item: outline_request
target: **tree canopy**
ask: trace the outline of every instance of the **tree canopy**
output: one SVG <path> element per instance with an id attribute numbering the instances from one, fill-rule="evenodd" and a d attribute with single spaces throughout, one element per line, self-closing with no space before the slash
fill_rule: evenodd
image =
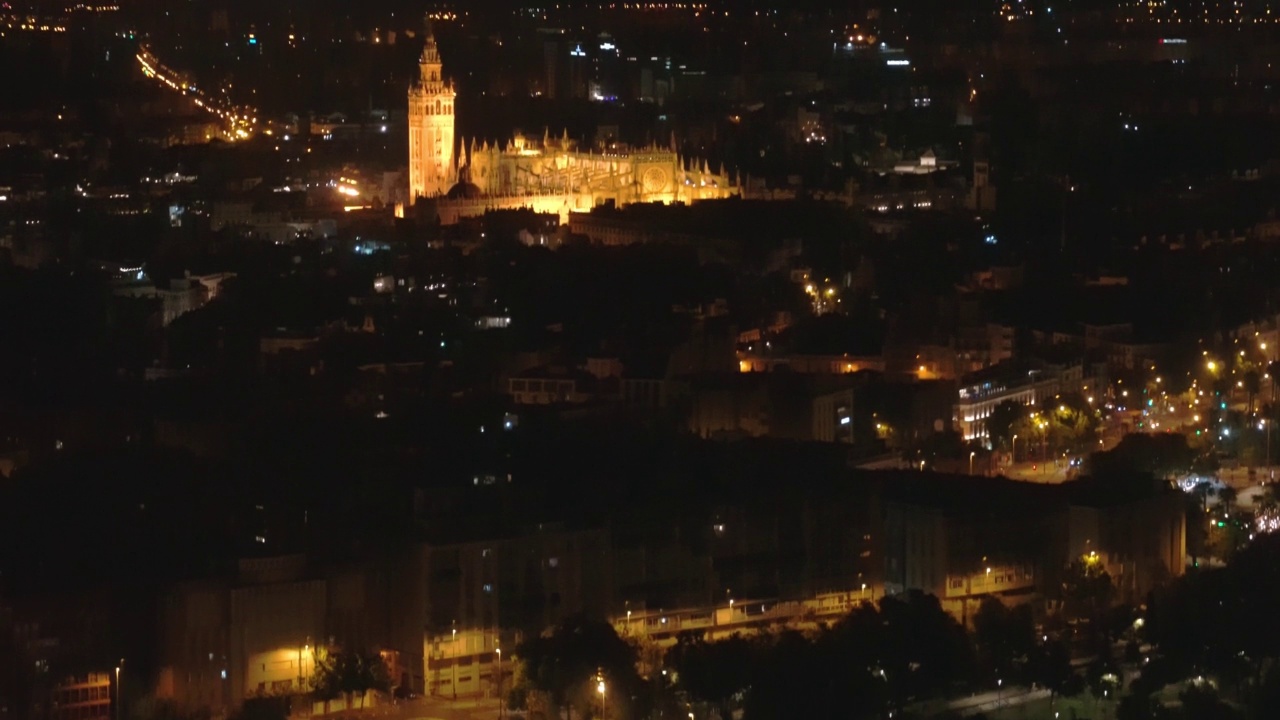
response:
<path id="1" fill-rule="evenodd" d="M 900 709 L 911 701 L 938 696 L 953 682 L 972 678 L 973 654 L 968 634 L 941 606 L 936 597 L 914 593 L 882 599 L 878 607 L 862 604 L 829 630 L 811 638 L 791 631 L 761 641 L 744 709 L 744 718 L 806 717 L 811 718 L 879 718 L 887 711 Z M 797 686 L 807 690 L 797 694 Z"/>
<path id="2" fill-rule="evenodd" d="M 311 679 L 314 696 L 320 700 L 330 700 L 349 695 L 363 699 L 368 691 L 390 692 L 391 683 L 387 668 L 380 656 L 375 653 L 359 651 L 339 650 L 334 652 L 317 651 L 315 662 L 315 671 Z"/>
<path id="3" fill-rule="evenodd" d="M 635 709 L 633 699 L 640 698 L 643 683 L 636 670 L 637 649 L 618 635 L 611 624 L 579 615 L 567 619 L 550 632 L 527 640 L 516 648 L 516 658 L 519 664 L 512 697 L 526 697 L 532 693 L 540 693 L 555 710 L 577 708 L 582 715 L 591 716 L 600 706 L 600 698 L 596 691 L 596 683 L 601 680 L 605 685 L 610 717 L 630 717 Z"/>
<path id="4" fill-rule="evenodd" d="M 994 597 L 987 597 L 982 600 L 973 619 L 976 644 L 984 664 L 999 677 L 1007 677 L 1019 666 L 1025 666 L 1034 646 L 1034 622 L 1029 604 L 1010 608 Z"/>
<path id="5" fill-rule="evenodd" d="M 1236 554 L 1225 568 L 1195 572 L 1181 579 L 1167 591 L 1155 597 L 1148 612 L 1144 629 L 1148 639 L 1157 644 L 1168 669 L 1164 677 L 1176 678 L 1198 673 L 1213 674 L 1226 687 L 1236 688 L 1259 717 L 1268 717 L 1275 710 L 1269 699 L 1280 696 L 1280 678 L 1272 669 L 1280 658 L 1280 617 L 1274 610 L 1280 603 L 1280 536 L 1260 535 L 1249 545 Z M 1203 696 L 1192 697 L 1198 708 L 1212 704 Z"/>
<path id="6" fill-rule="evenodd" d="M 1000 403 L 993 408 L 987 419 L 987 425 L 988 433 L 992 441 L 998 443 L 1002 446 L 1009 446 L 1019 424 L 1028 417 L 1029 413 L 1026 404 L 1006 400 Z"/>
<path id="7" fill-rule="evenodd" d="M 751 672 L 757 649 L 751 641 L 739 635 L 716 642 L 709 642 L 694 633 L 683 633 L 666 653 L 665 664 L 674 670 L 676 686 L 695 700 L 720 706 L 722 718 L 728 716 L 732 699 L 750 686 Z"/>
<path id="8" fill-rule="evenodd" d="M 1090 458 L 1089 462 L 1092 475 L 1111 477 L 1136 474 L 1146 474 L 1161 478 L 1169 478 L 1192 472 L 1202 460 L 1198 452 L 1191 447 L 1184 435 L 1173 433 L 1148 434 L 1144 433 L 1132 433 L 1125 436 L 1112 450 L 1096 452 Z"/>

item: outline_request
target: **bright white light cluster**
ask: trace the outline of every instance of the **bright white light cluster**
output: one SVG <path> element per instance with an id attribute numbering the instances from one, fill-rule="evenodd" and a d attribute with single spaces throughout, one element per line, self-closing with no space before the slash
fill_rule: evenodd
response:
<path id="1" fill-rule="evenodd" d="M 1225 484 L 1211 476 L 1196 475 L 1192 474 L 1185 477 L 1177 481 L 1180 488 L 1185 492 L 1190 493 L 1195 491 L 1195 488 L 1204 483 L 1208 483 L 1215 490 L 1226 486 Z"/>
<path id="2" fill-rule="evenodd" d="M 1269 511 L 1259 514 L 1255 519 L 1255 528 L 1258 533 L 1271 533 L 1280 530 L 1280 513 L 1273 511 Z"/>

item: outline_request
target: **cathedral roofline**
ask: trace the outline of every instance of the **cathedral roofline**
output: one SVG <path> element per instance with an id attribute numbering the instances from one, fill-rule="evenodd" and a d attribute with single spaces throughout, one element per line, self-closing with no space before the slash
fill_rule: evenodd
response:
<path id="1" fill-rule="evenodd" d="M 583 209 L 607 200 L 622 205 L 639 202 L 690 202 L 733 195 L 738 182 L 721 172 L 712 176 L 708 160 L 682 156 L 673 137 L 669 146 L 651 141 L 645 146 L 632 146 L 621 143 L 579 146 L 563 126 L 558 138 L 544 125 L 542 142 L 516 131 L 512 138 L 456 137 L 455 88 L 443 78 L 442 63 L 431 24 L 428 19 L 420 63 L 421 78 L 409 88 L 409 193 L 414 199 L 438 201 L 442 206 L 471 207 L 517 203 L 540 207 L 554 205 L 562 217 L 568 209 Z"/>

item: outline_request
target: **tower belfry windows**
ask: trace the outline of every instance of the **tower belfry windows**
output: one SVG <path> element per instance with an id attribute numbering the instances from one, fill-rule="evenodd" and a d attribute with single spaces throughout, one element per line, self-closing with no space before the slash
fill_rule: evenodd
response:
<path id="1" fill-rule="evenodd" d="M 411 143 L 410 172 L 410 193 L 413 198 L 438 196 L 446 193 L 453 181 L 455 122 L 452 110 L 455 96 L 454 87 L 443 80 L 442 63 L 432 28 L 428 22 L 426 28 L 424 45 L 419 60 L 420 78 L 409 90 L 409 130 L 411 138 L 422 138 L 422 142 Z"/>

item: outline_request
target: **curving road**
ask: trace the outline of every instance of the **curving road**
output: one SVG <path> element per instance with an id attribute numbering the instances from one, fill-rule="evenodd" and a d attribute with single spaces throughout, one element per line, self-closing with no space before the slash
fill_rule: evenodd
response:
<path id="1" fill-rule="evenodd" d="M 197 87 L 194 81 L 188 79 L 183 73 L 173 70 L 160 61 L 145 43 L 139 43 L 136 58 L 144 75 L 155 80 L 169 90 L 180 93 L 191 99 L 196 106 L 220 119 L 225 125 L 223 139 L 230 141 L 244 140 L 256 133 L 258 122 L 257 111 L 251 108 L 234 106 L 226 96 L 225 90 L 213 96 Z"/>

